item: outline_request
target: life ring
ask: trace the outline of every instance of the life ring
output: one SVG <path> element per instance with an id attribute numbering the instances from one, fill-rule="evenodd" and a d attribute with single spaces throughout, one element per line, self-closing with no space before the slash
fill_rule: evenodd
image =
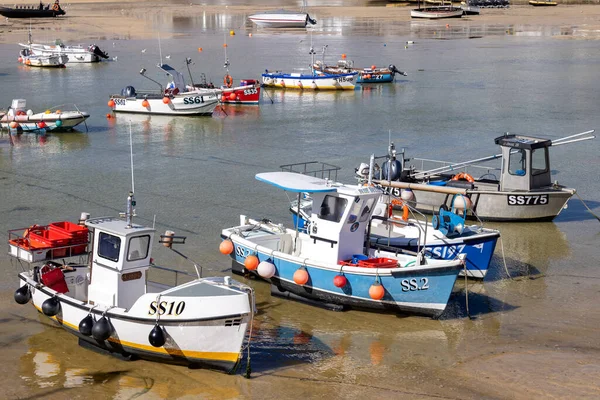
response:
<path id="1" fill-rule="evenodd" d="M 228 73 L 224 78 L 224 84 L 225 84 L 227 88 L 231 88 L 233 84 L 233 80 L 232 78 Z"/>
<path id="2" fill-rule="evenodd" d="M 52 8 L 52 10 L 57 11 L 59 11 L 59 7 L 60 8 L 58 3 L 55 3 Z"/>
<path id="3" fill-rule="evenodd" d="M 465 172 L 461 172 L 461 173 L 454 175 L 451 179 L 452 181 L 465 180 L 471 183 L 472 183 L 475 181 L 473 177 L 469 174 Z"/>

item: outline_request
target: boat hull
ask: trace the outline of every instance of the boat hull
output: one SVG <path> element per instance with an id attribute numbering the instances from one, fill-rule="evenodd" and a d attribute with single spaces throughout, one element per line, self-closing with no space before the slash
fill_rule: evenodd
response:
<path id="1" fill-rule="evenodd" d="M 432 19 L 459 18 L 461 18 L 463 14 L 463 10 L 461 8 L 451 7 L 429 7 L 416 9 L 411 10 L 411 18 Z"/>
<path id="2" fill-rule="evenodd" d="M 391 72 L 362 72 L 358 74 L 357 83 L 386 83 L 393 82 L 395 73 Z"/>
<path id="3" fill-rule="evenodd" d="M 231 88 L 207 89 L 209 88 L 194 88 L 193 91 L 200 93 L 213 93 L 220 98 L 221 103 L 227 104 L 250 105 L 255 105 L 259 104 L 260 100 L 261 87 L 258 83 L 257 85 L 247 86 L 242 86 Z"/>
<path id="4" fill-rule="evenodd" d="M 294 256 L 253 242 L 233 232 L 240 227 L 222 231 L 221 238 L 232 240 L 234 247 L 231 258 L 242 267 L 248 255 L 256 255 L 259 261 L 267 261 L 275 265 L 275 275 L 267 280 L 282 289 L 302 297 L 328 303 L 374 310 L 416 314 L 434 317 L 439 316 L 445 309 L 458 274 L 464 268 L 461 260 L 449 261 L 429 260 L 430 265 L 415 266 L 414 258 L 405 257 L 405 266 L 390 268 L 367 268 L 354 265 L 326 264 L 317 262 L 303 256 Z M 380 300 L 373 300 L 368 292 L 377 279 L 385 289 L 385 296 Z M 294 275 L 302 267 L 307 269 L 309 279 L 305 285 L 295 284 Z M 342 273 L 347 278 L 347 284 L 341 288 L 334 285 L 334 278 Z M 394 257 L 392 252 L 374 252 L 375 257 Z M 260 277 L 256 271 L 246 271 Z M 270 242 L 278 237 L 268 236 Z"/>
<path id="5" fill-rule="evenodd" d="M 308 14 L 304 13 L 265 13 L 261 14 L 255 14 L 248 17 L 251 21 L 259 27 L 266 28 L 305 28 L 308 23 Z"/>
<path id="6" fill-rule="evenodd" d="M 24 8 L 12 8 L 0 7 L 0 14 L 8 18 L 46 18 L 57 17 L 66 13 L 62 9 L 56 10 L 49 9 L 47 10 L 41 10 L 33 8 L 26 9 Z"/>
<path id="7" fill-rule="evenodd" d="M 19 60 L 24 65 L 34 67 L 57 68 L 64 68 L 66 63 L 69 61 L 68 57 L 65 55 L 51 55 L 47 56 L 41 55 L 33 55 L 29 56 L 21 56 Z"/>
<path id="8" fill-rule="evenodd" d="M 344 74 L 303 75 L 299 74 L 286 74 L 268 73 L 262 74 L 262 78 L 263 86 L 268 87 L 299 90 L 354 90 L 357 73 Z"/>
<path id="9" fill-rule="evenodd" d="M 71 130 L 78 125 L 84 122 L 90 116 L 88 112 L 70 111 L 65 111 L 60 113 L 40 113 L 29 115 L 18 115 L 14 116 L 4 115 L 0 120 L 0 126 L 3 128 L 9 128 L 12 121 L 17 122 L 19 126 L 17 130 L 21 129 L 22 131 L 31 132 L 36 132 L 43 129 L 46 131 L 58 131 Z M 41 122 L 45 123 L 41 126 L 40 126 Z M 57 121 L 61 122 L 57 125 Z"/>
<path id="10" fill-rule="evenodd" d="M 474 219 L 473 210 L 478 218 L 484 221 L 506 221 L 535 222 L 552 221 L 566 206 L 568 201 L 575 192 L 573 189 L 555 190 L 549 188 L 535 191 L 526 191 L 520 192 L 514 191 L 508 192 L 481 190 L 474 189 L 469 191 L 469 196 L 473 205 L 467 216 Z M 437 212 L 441 204 L 445 204 L 450 207 L 452 196 L 440 193 L 418 190 L 413 190 L 416 201 L 416 208 L 425 213 Z"/>
<path id="11" fill-rule="evenodd" d="M 32 295 L 32 302 L 35 308 L 42 313 L 43 302 L 54 296 L 60 301 L 60 311 L 56 316 L 48 317 L 66 330 L 93 347 L 125 357 L 133 357 L 192 366 L 201 365 L 218 369 L 231 370 L 239 360 L 250 316 L 249 309 L 238 314 L 211 318 L 192 318 L 183 320 L 160 318 L 159 323 L 167 339 L 163 347 L 153 347 L 148 340 L 148 335 L 157 322 L 156 316 L 135 316 L 127 317 L 111 310 L 105 313 L 113 332 L 107 340 L 98 340 L 80 333 L 78 327 L 80 322 L 90 313 L 96 321 L 103 316 L 103 312 L 98 311 L 91 306 L 41 285 L 37 284 L 23 273 L 19 274 L 21 286 L 29 285 Z M 166 301 L 171 299 L 160 297 Z"/>
<path id="12" fill-rule="evenodd" d="M 115 102 L 112 108 L 114 112 L 123 112 L 147 114 L 166 115 L 208 116 L 211 116 L 218 103 L 217 95 L 213 93 L 202 95 L 196 92 L 190 92 L 174 95 L 166 105 L 163 101 L 163 97 L 157 98 L 145 98 L 140 95 L 133 97 L 126 97 L 117 95 L 111 96 L 111 100 Z M 144 107 L 143 102 L 148 101 L 148 107 Z"/>
<path id="13" fill-rule="evenodd" d="M 533 1 L 529 1 L 529 4 L 533 6 L 543 6 L 541 7 L 548 6 L 557 6 L 558 3 L 554 1 L 539 1 L 531 0 Z"/>

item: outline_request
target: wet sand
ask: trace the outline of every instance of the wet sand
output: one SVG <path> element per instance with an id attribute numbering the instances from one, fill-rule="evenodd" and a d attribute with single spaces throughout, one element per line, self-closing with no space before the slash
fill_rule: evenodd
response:
<path id="1" fill-rule="evenodd" d="M 75 0 L 62 5 L 68 14 L 59 18 L 38 19 L 31 23 L 35 29 L 55 31 L 63 41 L 92 40 L 144 39 L 154 38 L 159 30 L 162 38 L 172 37 L 174 33 L 153 26 L 153 21 L 163 17 L 179 18 L 184 17 L 188 18 L 199 17 L 205 14 L 247 15 L 274 7 L 256 5 L 250 6 L 230 6 L 160 3 L 149 1 L 126 0 L 118 3 L 93 0 Z M 579 34 L 573 37 L 584 39 L 600 39 L 600 7 L 593 5 L 562 5 L 555 7 L 534 7 L 526 5 L 517 5 L 506 9 L 482 9 L 482 15 L 459 19 L 435 21 L 421 21 L 425 23 L 463 27 L 498 25 L 522 28 L 560 27 L 567 30 L 577 28 Z M 411 24 L 410 10 L 414 5 L 401 5 L 393 3 L 388 7 L 383 6 L 373 7 L 310 7 L 309 12 L 318 19 L 337 18 L 349 18 L 390 23 Z M 23 42 L 30 23 L 27 19 L 7 19 L 0 20 L 0 43 L 10 43 Z M 311 30 L 316 34 L 320 33 L 319 24 Z M 24 4 L 39 4 L 33 2 Z"/>

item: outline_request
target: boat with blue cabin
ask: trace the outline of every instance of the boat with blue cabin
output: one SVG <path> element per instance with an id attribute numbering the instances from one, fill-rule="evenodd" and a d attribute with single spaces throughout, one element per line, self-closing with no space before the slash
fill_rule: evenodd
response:
<path id="1" fill-rule="evenodd" d="M 241 214 L 240 225 L 222 230 L 221 252 L 231 255 L 233 270 L 240 273 L 248 272 L 271 282 L 273 294 L 337 308 L 354 307 L 375 310 L 438 316 L 445 310 L 457 276 L 465 267 L 465 256 L 461 254 L 453 260 L 439 260 L 425 257 L 423 252 L 416 255 L 365 247 L 366 229 L 383 190 L 373 186 L 346 185 L 328 180 L 291 172 L 271 172 L 257 174 L 256 179 L 297 195 L 309 192 L 318 207 L 314 207 L 305 230 L 296 225 L 292 230 L 267 219 L 255 220 Z"/>

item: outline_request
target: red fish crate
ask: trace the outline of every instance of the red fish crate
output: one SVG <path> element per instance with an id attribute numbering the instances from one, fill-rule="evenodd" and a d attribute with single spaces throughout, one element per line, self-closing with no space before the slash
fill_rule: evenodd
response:
<path id="1" fill-rule="evenodd" d="M 393 259 L 385 258 L 370 258 L 372 259 L 359 260 L 357 265 L 360 267 L 375 268 L 393 268 L 398 267 L 398 261 Z"/>
<path id="2" fill-rule="evenodd" d="M 79 244 L 88 242 L 88 228 L 68 221 L 61 221 L 59 222 L 53 222 L 49 224 L 48 230 L 54 232 L 58 234 L 67 236 L 70 240 L 69 244 Z"/>

